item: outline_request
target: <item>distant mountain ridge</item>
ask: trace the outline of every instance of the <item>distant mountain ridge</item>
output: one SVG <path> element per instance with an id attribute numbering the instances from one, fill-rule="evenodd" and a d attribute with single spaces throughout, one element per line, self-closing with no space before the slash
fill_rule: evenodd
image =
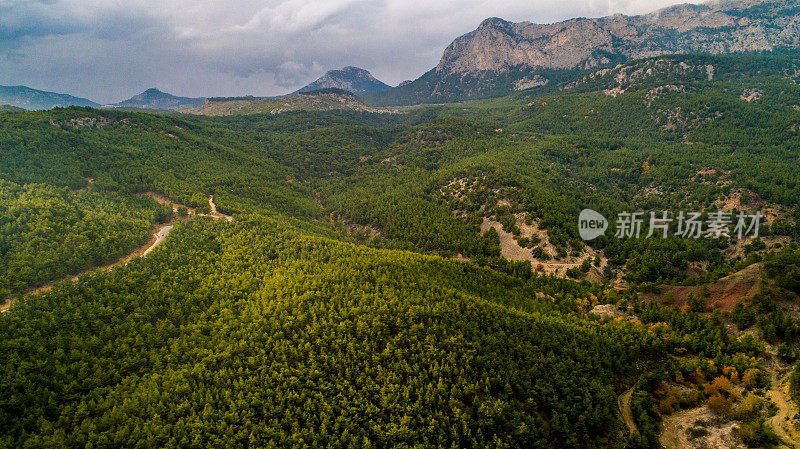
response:
<path id="1" fill-rule="evenodd" d="M 150 88 L 140 94 L 136 95 L 129 99 L 109 106 L 112 107 L 121 107 L 153 109 L 171 110 L 200 107 L 205 103 L 206 99 L 202 98 L 178 97 L 161 91 L 156 88 Z"/>
<path id="2" fill-rule="evenodd" d="M 702 4 L 681 4 L 638 16 L 615 15 L 596 19 L 578 18 L 552 24 L 514 23 L 497 18 L 485 19 L 477 29 L 454 40 L 446 49 L 436 67 L 411 83 L 370 97 L 375 104 L 405 104 L 455 101 L 541 86 L 557 80 L 560 74 L 607 66 L 629 60 L 669 54 L 724 54 L 774 50 L 780 48 L 800 48 L 800 5 L 794 0 L 719 0 Z"/>
<path id="3" fill-rule="evenodd" d="M 5 104 L 0 104 L 0 112 L 18 112 L 25 111 L 25 109 Z"/>
<path id="4" fill-rule="evenodd" d="M 562 83 L 575 81 L 590 70 L 614 66 L 627 61 L 671 54 L 708 54 L 715 55 L 767 51 L 798 51 L 800 47 L 800 3 L 796 0 L 715 0 L 701 4 L 680 4 L 643 15 L 627 16 L 619 14 L 600 18 L 576 18 L 552 24 L 514 23 L 495 17 L 486 19 L 474 30 L 455 39 L 445 50 L 438 64 L 414 81 L 404 82 L 393 88 L 377 79 L 365 69 L 350 66 L 330 71 L 318 79 L 293 93 L 309 92 L 324 89 L 341 89 L 363 97 L 369 103 L 376 106 L 391 106 L 430 103 L 444 103 L 504 95 L 514 91 L 536 88 L 542 91 L 554 89 Z M 24 86 L 0 87 L 0 102 L 29 110 L 71 106 L 101 107 L 88 99 L 32 89 Z M 207 98 L 177 97 L 152 88 L 127 100 L 106 106 L 173 110 L 203 107 Z"/>
<path id="5" fill-rule="evenodd" d="M 64 94 L 39 90 L 24 86 L 0 86 L 0 104 L 4 104 L 28 110 L 36 110 L 51 109 L 55 107 L 83 106 L 94 107 L 99 107 L 99 104 L 87 99 Z"/>
<path id="6" fill-rule="evenodd" d="M 280 114 L 285 112 L 301 110 L 310 111 L 321 111 L 344 110 L 380 113 L 388 113 L 395 112 L 389 109 L 374 107 L 366 104 L 357 96 L 351 92 L 337 88 L 324 88 L 305 92 L 301 92 L 278 97 L 224 97 L 210 98 L 200 107 L 184 109 L 179 112 L 194 114 L 214 116 L 258 114 Z"/>
<path id="7" fill-rule="evenodd" d="M 341 89 L 357 95 L 361 95 L 379 92 L 383 92 L 389 90 L 390 86 L 376 79 L 369 71 L 356 67 L 348 66 L 341 69 L 330 70 L 323 76 L 293 93 L 309 92 L 311 91 L 329 88 Z"/>
<path id="8" fill-rule="evenodd" d="M 199 107 L 205 103 L 205 98 L 178 97 L 161 91 L 155 88 L 149 89 L 127 100 L 108 105 L 102 105 L 91 100 L 70 95 L 39 90 L 24 86 L 0 86 L 0 105 L 7 105 L 28 110 L 44 110 L 59 107 L 77 106 L 99 108 L 120 108 L 124 107 L 131 108 L 156 109 L 172 110 Z"/>

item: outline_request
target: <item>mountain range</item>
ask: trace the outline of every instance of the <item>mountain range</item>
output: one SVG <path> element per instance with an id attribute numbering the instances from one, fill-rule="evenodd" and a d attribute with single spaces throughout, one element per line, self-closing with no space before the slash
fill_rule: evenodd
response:
<path id="1" fill-rule="evenodd" d="M 326 109 L 352 93 L 317 91 L 292 96 L 317 112 L 279 113 L 292 99 L 209 99 L 205 114 L 256 113 L 249 117 L 203 118 L 84 108 L 0 114 L 0 312 L 0 447 L 15 447 L 166 446 L 181 440 L 205 447 L 353 447 L 654 448 L 674 435 L 697 435 L 665 448 L 776 447 L 772 432 L 793 427 L 796 410 L 790 387 L 800 374 L 795 358 L 799 336 L 800 196 L 800 55 L 782 56 L 775 55 L 672 55 L 627 61 L 619 67 L 595 70 L 546 94 L 531 89 L 493 100 L 408 109 L 397 115 Z M 592 242 L 580 241 L 577 211 L 587 208 L 609 218 L 624 210 L 704 210 L 731 217 L 730 238 L 614 237 L 614 229 Z M 768 214 L 762 238 L 736 241 L 736 212 Z"/>
<path id="2" fill-rule="evenodd" d="M 636 16 L 615 15 L 601 18 L 577 18 L 552 24 L 514 23 L 498 18 L 485 19 L 477 29 L 454 40 L 446 49 L 438 65 L 413 82 L 371 97 L 373 103 L 390 105 L 446 102 L 501 94 L 561 81 L 581 71 L 617 64 L 624 61 L 667 54 L 726 54 L 800 48 L 800 8 L 795 0 L 719 0 L 697 5 L 683 4 Z"/>
<path id="3" fill-rule="evenodd" d="M 200 102 L 153 89 L 114 105 L 19 112 L 0 104 L 0 447 L 282 447 L 673 449 L 800 447 L 796 426 L 800 391 L 800 54 L 789 40 L 762 53 L 730 48 L 731 54 L 628 54 L 622 37 L 614 37 L 602 57 L 584 51 L 589 35 L 550 45 L 559 33 L 550 29 L 536 40 L 517 24 L 489 18 L 478 33 L 497 38 L 473 49 L 475 35 L 448 50 L 442 63 L 417 80 L 387 91 L 357 95 L 330 83 L 358 90 L 378 85 L 357 68 L 335 71 L 304 92 L 276 97 L 208 97 L 201 106 L 172 113 L 161 110 Z M 366 100 L 402 89 L 420 102 L 497 95 L 491 100 L 392 108 L 366 104 Z M 794 22 L 781 19 L 764 33 L 791 33 Z M 519 40 L 503 52 L 497 33 Z M 19 101 L 49 93 L 25 90 Z M 740 25 L 710 31 L 724 37 Z M 760 40 L 747 33 L 743 46 Z M 665 15 L 651 19 L 663 28 Z"/>
<path id="4" fill-rule="evenodd" d="M 615 65 L 630 60 L 669 54 L 726 54 L 800 48 L 800 8 L 795 0 L 716 0 L 701 4 L 681 4 L 643 15 L 629 16 L 619 14 L 600 18 L 577 18 L 550 24 L 525 22 L 513 23 L 496 17 L 486 19 L 474 30 L 455 39 L 445 50 L 438 65 L 413 81 L 405 82 L 393 88 L 377 79 L 364 69 L 350 66 L 330 71 L 318 79 L 292 93 L 298 93 L 330 88 L 345 90 L 360 96 L 373 105 L 384 106 L 442 103 L 502 95 L 515 91 L 533 88 L 552 89 L 557 85 L 575 80 L 590 70 Z M 0 102 L 27 109 L 47 109 L 59 106 L 100 106 L 90 100 L 17 86 L 0 88 Z M 176 97 L 153 88 L 129 99 L 109 106 L 157 109 L 180 109 L 201 107 L 206 98 Z"/>
<path id="5" fill-rule="evenodd" d="M 70 95 L 44 91 L 34 89 L 24 86 L 0 86 L 0 104 L 8 105 L 29 110 L 50 109 L 57 107 L 79 106 L 100 107 L 100 104 L 84 98 L 75 97 Z"/>
<path id="6" fill-rule="evenodd" d="M 192 98 L 175 96 L 161 91 L 155 88 L 149 89 L 131 98 L 114 104 L 104 105 L 85 98 L 76 97 L 71 95 L 39 90 L 24 86 L 0 86 L 0 105 L 6 105 L 27 110 L 44 110 L 59 107 L 77 106 L 99 108 L 134 108 L 172 110 L 199 107 L 205 103 L 206 98 Z"/>
<path id="7" fill-rule="evenodd" d="M 180 110 L 184 113 L 214 116 L 233 115 L 270 114 L 274 115 L 296 110 L 313 111 L 347 110 L 380 113 L 394 112 L 386 108 L 374 107 L 364 103 L 359 97 L 348 91 L 336 88 L 323 88 L 276 97 L 261 98 L 253 97 L 225 97 L 209 98 L 201 106 Z"/>

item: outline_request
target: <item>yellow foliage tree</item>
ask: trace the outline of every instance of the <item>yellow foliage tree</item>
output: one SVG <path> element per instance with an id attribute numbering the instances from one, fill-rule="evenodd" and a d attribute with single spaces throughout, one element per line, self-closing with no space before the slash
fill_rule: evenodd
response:
<path id="1" fill-rule="evenodd" d="M 755 388 L 760 383 L 761 375 L 761 371 L 757 368 L 750 368 L 745 371 L 742 377 L 742 384 L 747 388 Z"/>
<path id="2" fill-rule="evenodd" d="M 723 368 L 723 374 L 733 382 L 738 383 L 739 381 L 739 377 L 738 372 L 736 368 L 731 366 L 727 366 Z"/>
<path id="3" fill-rule="evenodd" d="M 716 413 L 720 415 L 730 415 L 733 409 L 730 400 L 717 392 L 710 397 L 708 401 L 708 406 Z"/>

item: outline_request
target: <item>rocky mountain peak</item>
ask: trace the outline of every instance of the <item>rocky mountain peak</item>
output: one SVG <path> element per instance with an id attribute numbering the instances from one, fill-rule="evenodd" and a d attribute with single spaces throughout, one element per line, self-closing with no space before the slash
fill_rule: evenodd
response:
<path id="1" fill-rule="evenodd" d="M 332 88 L 345 90 L 354 94 L 360 95 L 377 92 L 382 92 L 390 89 L 390 86 L 378 80 L 368 71 L 361 68 L 349 66 L 339 69 L 331 70 L 318 79 L 295 92 L 307 92 L 315 90 Z"/>
<path id="2" fill-rule="evenodd" d="M 499 18 L 486 18 L 477 29 L 458 38 L 446 49 L 435 71 L 445 76 L 456 74 L 473 74 L 490 71 L 503 73 L 516 68 L 535 69 L 585 69 L 604 65 L 615 61 L 669 54 L 705 53 L 722 54 L 749 51 L 771 50 L 778 47 L 800 47 L 800 13 L 794 0 L 719 0 L 698 5 L 690 4 L 677 5 L 640 16 L 615 15 L 596 19 L 579 18 L 551 24 L 534 24 L 529 22 L 511 23 Z"/>
<path id="3" fill-rule="evenodd" d="M 134 96 L 129 99 L 109 106 L 114 107 L 126 107 L 152 109 L 164 109 L 171 110 L 198 107 L 205 103 L 205 98 L 198 98 L 178 97 L 162 91 L 154 87 L 148 89 L 141 93 Z"/>
<path id="4" fill-rule="evenodd" d="M 478 28 L 479 29 L 493 29 L 507 32 L 511 30 L 511 23 L 503 19 L 496 17 L 492 17 L 486 19 L 482 21 Z"/>

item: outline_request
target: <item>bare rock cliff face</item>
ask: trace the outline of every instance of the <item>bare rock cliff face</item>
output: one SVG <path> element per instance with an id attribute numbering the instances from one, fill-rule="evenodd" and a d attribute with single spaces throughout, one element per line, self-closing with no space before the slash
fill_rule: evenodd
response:
<path id="1" fill-rule="evenodd" d="M 513 68 L 544 69 L 584 69 L 600 66 L 618 60 L 649 57 L 666 54 L 697 53 L 721 54 L 774 49 L 778 47 L 800 47 L 800 2 L 787 0 L 725 0 L 696 5 L 678 5 L 641 16 L 616 15 L 597 19 L 579 18 L 553 24 L 513 23 L 496 18 L 486 19 L 476 30 L 458 38 L 448 47 L 435 70 L 442 76 L 507 71 Z"/>
<path id="2" fill-rule="evenodd" d="M 575 80 L 580 71 L 613 66 L 629 61 L 674 54 L 703 54 L 720 55 L 781 49 L 800 52 L 800 0 L 717 0 L 706 3 L 678 5 L 640 16 L 617 15 L 594 19 L 577 18 L 553 24 L 513 23 L 497 18 L 485 19 L 477 29 L 454 40 L 447 48 L 437 66 L 414 81 L 384 92 L 373 94 L 367 99 L 377 105 L 405 105 L 425 103 L 442 103 L 505 95 L 516 90 L 538 88 L 544 91 Z"/>

